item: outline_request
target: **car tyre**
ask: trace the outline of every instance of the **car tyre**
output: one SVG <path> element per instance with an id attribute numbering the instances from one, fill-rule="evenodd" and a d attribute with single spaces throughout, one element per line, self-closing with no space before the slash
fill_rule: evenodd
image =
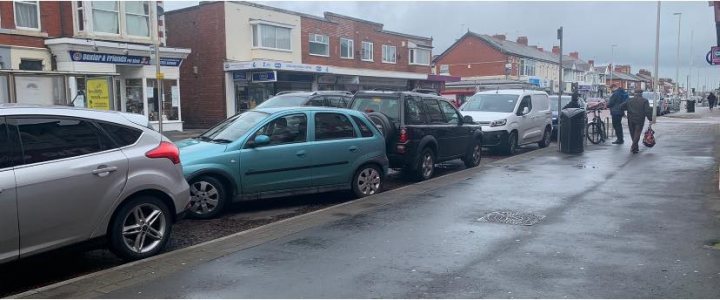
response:
<path id="1" fill-rule="evenodd" d="M 134 260 L 143 259 L 155 255 L 164 249 L 169 240 L 172 230 L 172 221 L 171 212 L 165 203 L 156 197 L 148 196 L 140 196 L 125 203 L 117 210 L 109 229 L 109 236 L 110 250 L 121 258 L 128 260 Z"/>
<path id="2" fill-rule="evenodd" d="M 546 127 L 541 141 L 537 143 L 540 148 L 544 148 L 550 145 L 551 141 L 551 129 L 548 127 Z"/>
<path id="3" fill-rule="evenodd" d="M 508 138 L 507 143 L 503 146 L 502 151 L 503 153 L 507 155 L 514 155 L 517 149 L 517 143 L 518 141 L 517 134 L 514 130 L 513 132 L 511 132 Z"/>
<path id="4" fill-rule="evenodd" d="M 435 166 L 435 154 L 431 149 L 427 147 L 423 149 L 415 167 L 414 177 L 416 181 L 423 181 L 429 179 L 434 175 Z"/>
<path id="5" fill-rule="evenodd" d="M 352 184 L 352 190 L 356 198 L 361 198 L 373 195 L 381 192 L 384 180 L 384 177 L 381 169 L 375 165 L 369 164 L 360 167 L 354 174 Z"/>
<path id="6" fill-rule="evenodd" d="M 468 152 L 463 159 L 464 165 L 465 163 L 466 168 L 472 168 L 477 166 L 480 164 L 482 155 L 482 146 L 480 141 L 474 140 L 472 146 Z"/>
<path id="7" fill-rule="evenodd" d="M 190 207 L 187 211 L 188 217 L 198 219 L 211 219 L 219 216 L 222 212 L 227 201 L 227 195 L 225 187 L 221 181 L 211 176 L 201 176 L 190 181 L 190 195 L 191 193 Z"/>
<path id="8" fill-rule="evenodd" d="M 388 143 L 394 134 L 395 129 L 392 123 L 388 117 L 384 114 L 379 112 L 372 112 L 368 114 L 368 118 L 375 124 L 376 128 L 378 128 L 385 138 Z"/>

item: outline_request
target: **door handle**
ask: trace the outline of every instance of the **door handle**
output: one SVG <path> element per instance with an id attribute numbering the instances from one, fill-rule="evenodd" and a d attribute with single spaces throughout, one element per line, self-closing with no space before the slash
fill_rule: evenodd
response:
<path id="1" fill-rule="evenodd" d="M 301 150 L 299 151 L 295 154 L 299 157 L 304 157 L 306 156 L 306 152 L 305 150 Z"/>
<path id="2" fill-rule="evenodd" d="M 355 146 L 351 146 L 349 149 L 350 152 L 356 152 L 358 149 L 359 148 Z"/>
<path id="3" fill-rule="evenodd" d="M 113 166 L 109 166 L 101 165 L 102 166 L 98 166 L 98 168 L 92 171 L 92 174 L 96 175 L 100 177 L 103 177 L 108 175 L 112 172 L 117 171 L 117 167 Z"/>

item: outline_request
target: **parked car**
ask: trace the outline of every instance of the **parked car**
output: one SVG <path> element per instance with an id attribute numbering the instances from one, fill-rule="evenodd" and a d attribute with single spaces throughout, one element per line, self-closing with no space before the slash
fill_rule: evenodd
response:
<path id="1" fill-rule="evenodd" d="M 546 147 L 550 144 L 552 125 L 552 116 L 548 94 L 542 91 L 513 89 L 507 90 L 488 91 L 480 92 L 471 97 L 460 109 L 461 113 L 466 116 L 470 116 L 482 126 L 484 146 L 500 150 L 507 154 L 514 154 L 518 146 L 532 143 L 536 143 L 541 147 Z"/>
<path id="2" fill-rule="evenodd" d="M 190 185 L 191 201 L 188 215 L 197 218 L 212 218 L 220 214 L 229 202 L 341 190 L 352 190 L 357 198 L 375 194 L 381 191 L 384 177 L 387 173 L 388 165 L 383 136 L 363 114 L 352 110 L 314 107 L 297 107 L 293 108 L 260 108 L 235 115 L 195 138 L 178 142 L 185 176 Z"/>
<path id="3" fill-rule="evenodd" d="M 558 121 L 558 99 L 559 95 L 549 95 L 550 102 L 550 106 L 552 111 L 552 137 L 556 136 Z M 568 95 L 563 95 L 562 97 L 560 109 L 564 107 L 571 101 L 572 97 Z M 578 101 L 581 108 L 586 108 L 586 103 L 581 97 Z"/>
<path id="4" fill-rule="evenodd" d="M 352 97 L 352 93 L 344 91 L 327 91 L 305 92 L 299 91 L 301 92 L 289 92 L 281 93 L 259 104 L 256 108 L 294 107 L 295 106 L 309 106 L 328 107 L 347 108 Z"/>
<path id="5" fill-rule="evenodd" d="M 471 117 L 464 118 L 451 103 L 441 96 L 429 94 L 412 92 L 382 91 L 362 91 L 355 94 L 349 108 L 367 113 L 370 118 L 383 133 L 386 139 L 387 154 L 392 168 L 401 168 L 406 173 L 411 175 L 417 180 L 423 180 L 431 178 L 434 173 L 436 163 L 457 159 L 462 159 L 467 168 L 479 165 L 481 158 L 482 136 L 481 127 L 473 122 Z"/>
<path id="6" fill-rule="evenodd" d="M 586 101 L 586 105 L 587 109 L 598 109 L 602 110 L 607 109 L 607 100 L 603 98 L 588 98 Z"/>
<path id="7" fill-rule="evenodd" d="M 63 107 L 22 106 L 5 104 L 0 106 L 0 263 L 22 258 L 64 246 L 92 240 L 107 241 L 112 252 L 126 259 L 140 259 L 159 253 L 168 242 L 173 224 L 186 208 L 190 197 L 188 185 L 183 177 L 177 147 L 151 128 L 145 116 L 114 112 L 105 112 Z"/>
<path id="8" fill-rule="evenodd" d="M 670 105 L 662 95 L 658 95 L 658 93 L 654 92 L 643 92 L 642 95 L 643 98 L 648 99 L 650 106 L 650 107 L 654 107 L 656 109 L 656 113 L 659 117 L 660 116 L 664 115 L 670 112 Z M 659 105 L 656 106 L 654 103 L 659 97 Z"/>

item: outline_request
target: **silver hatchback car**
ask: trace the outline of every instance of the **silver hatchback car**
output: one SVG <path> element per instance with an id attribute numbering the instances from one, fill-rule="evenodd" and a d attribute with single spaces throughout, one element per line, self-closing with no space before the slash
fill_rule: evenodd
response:
<path id="1" fill-rule="evenodd" d="M 75 243 L 104 238 L 113 252 L 126 259 L 140 259 L 159 253 L 168 241 L 173 224 L 187 207 L 190 197 L 189 188 L 182 174 L 178 148 L 159 133 L 149 128 L 147 118 L 143 116 L 116 112 L 106 112 L 64 107 L 19 106 L 6 104 L 0 106 L 0 263 L 14 260 Z"/>

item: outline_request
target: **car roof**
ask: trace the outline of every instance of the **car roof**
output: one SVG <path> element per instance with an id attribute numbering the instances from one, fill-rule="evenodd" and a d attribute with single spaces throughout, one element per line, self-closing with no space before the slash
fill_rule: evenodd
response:
<path id="1" fill-rule="evenodd" d="M 492 90 L 482 91 L 475 94 L 497 94 L 516 95 L 520 96 L 521 95 L 547 95 L 547 93 L 543 91 L 538 90 L 516 89 L 500 89 L 496 90 Z"/>
<path id="2" fill-rule="evenodd" d="M 378 95 L 376 96 L 388 95 L 393 96 L 398 95 L 422 96 L 420 97 L 430 97 L 447 100 L 449 100 L 441 96 L 433 94 L 410 91 L 397 91 L 377 90 L 369 90 L 365 91 L 358 91 L 355 95 L 363 94 L 366 95 Z"/>
<path id="3" fill-rule="evenodd" d="M 347 91 L 292 91 L 290 92 L 281 93 L 277 95 L 274 96 L 284 96 L 286 95 L 301 96 L 326 95 L 345 95 L 350 96 L 353 94 Z"/>
<path id="4" fill-rule="evenodd" d="M 125 124 L 133 124 L 144 127 L 149 126 L 147 118 L 143 115 L 109 110 L 107 111 L 98 110 L 68 106 L 53 105 L 51 106 L 8 103 L 0 104 L 0 116 L 19 115 L 43 115 L 62 116 L 82 118 L 86 118 Z"/>
<path id="5" fill-rule="evenodd" d="M 297 106 L 295 107 L 284 107 L 262 108 L 257 108 L 249 111 L 254 111 L 269 114 L 271 115 L 280 113 L 297 111 L 295 112 L 340 112 L 347 113 L 355 115 L 360 112 L 348 109 L 340 108 L 327 107 L 313 106 Z"/>

